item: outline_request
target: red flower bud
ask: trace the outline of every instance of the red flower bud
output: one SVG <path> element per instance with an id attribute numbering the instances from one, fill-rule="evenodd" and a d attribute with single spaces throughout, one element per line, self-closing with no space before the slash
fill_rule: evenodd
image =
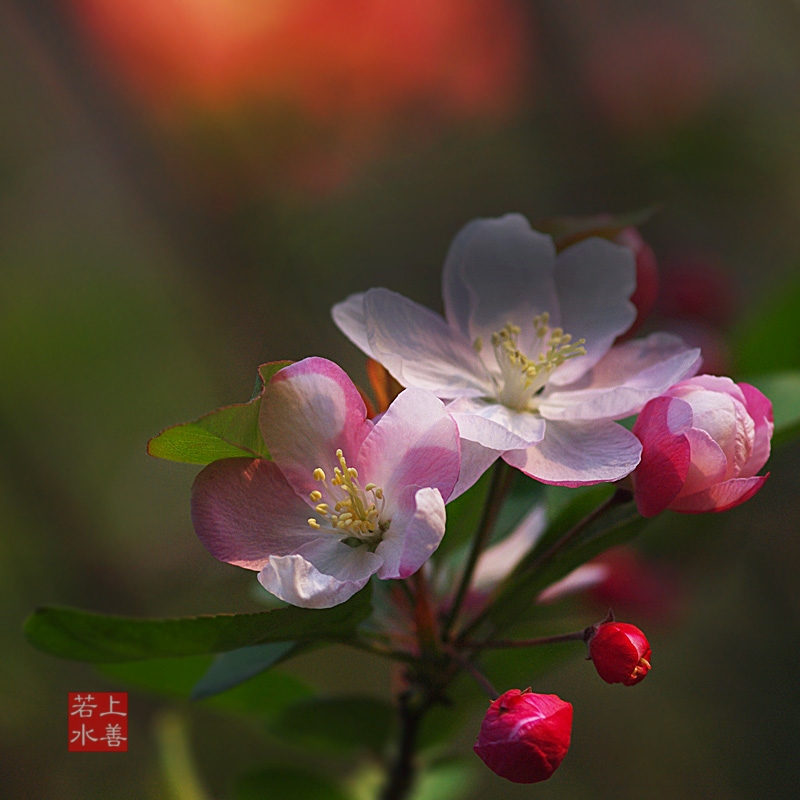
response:
<path id="1" fill-rule="evenodd" d="M 631 686 L 642 681 L 651 668 L 651 648 L 644 634 L 640 629 L 630 624 L 610 621 L 600 624 L 588 642 L 590 656 L 600 677 L 608 683 L 622 683 L 627 686 Z"/>
<path id="2" fill-rule="evenodd" d="M 533 783 L 547 780 L 560 764 L 569 748 L 573 713 L 573 706 L 556 696 L 532 693 L 530 689 L 523 690 L 513 689 L 506 692 L 491 704 L 482 723 L 478 739 L 473 749 L 489 768 L 500 776 L 517 783 Z"/>

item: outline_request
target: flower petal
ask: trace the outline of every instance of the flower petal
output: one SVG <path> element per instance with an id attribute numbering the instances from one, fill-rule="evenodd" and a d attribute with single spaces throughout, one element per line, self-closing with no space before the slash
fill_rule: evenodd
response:
<path id="1" fill-rule="evenodd" d="M 448 410 L 456 421 L 462 439 L 478 442 L 485 447 L 501 451 L 516 449 L 523 449 L 542 440 L 545 430 L 545 422 L 537 415 L 531 412 L 519 412 L 498 403 L 478 398 L 459 398 L 448 405 Z"/>
<path id="2" fill-rule="evenodd" d="M 305 544 L 323 534 L 315 533 L 307 524 L 310 509 L 290 486 L 275 463 L 260 459 L 235 458 L 212 462 L 196 476 L 192 490 L 192 517 L 195 530 L 203 545 L 219 560 L 254 570 L 261 570 L 273 555 L 283 556 L 294 552 Z"/>
<path id="3" fill-rule="evenodd" d="M 375 554 L 383 559 L 383 564 L 378 571 L 378 577 L 382 579 L 405 578 L 416 572 L 430 557 L 438 547 L 445 532 L 446 517 L 444 500 L 438 490 L 426 487 L 418 490 L 407 498 L 393 518 L 391 526 L 384 535 L 383 541 L 378 545 Z"/>
<path id="4" fill-rule="evenodd" d="M 344 602 L 363 587 L 382 564 L 382 559 L 364 547 L 352 548 L 329 536 L 327 540 L 309 543 L 302 552 L 290 555 L 271 557 L 258 575 L 258 579 L 265 589 L 280 599 L 293 605 L 309 608 L 328 608 Z"/>
<path id="5" fill-rule="evenodd" d="M 331 477 L 334 467 L 339 466 L 335 453 L 338 448 L 342 449 L 346 458 L 355 459 L 362 442 L 374 425 L 366 417 L 366 408 L 358 391 L 341 367 L 326 359 L 313 357 L 297 362 L 277 372 L 266 388 L 261 402 L 260 425 L 264 439 L 274 460 L 291 486 L 304 498 L 315 489 L 325 489 L 313 479 L 313 471 L 319 466 Z"/>
<path id="6" fill-rule="evenodd" d="M 726 469 L 730 467 L 730 474 L 720 473 L 715 482 L 738 476 L 741 466 L 745 464 L 751 452 L 754 435 L 754 424 L 744 405 L 744 396 L 730 379 L 713 376 L 701 376 L 680 383 L 670 389 L 669 394 L 682 399 L 691 406 L 693 414 L 693 427 L 707 433 L 723 454 Z M 705 487 L 697 486 L 697 490 Z"/>
<path id="7" fill-rule="evenodd" d="M 505 461 L 531 477 L 548 484 L 575 486 L 615 481 L 629 474 L 639 462 L 641 453 L 641 444 L 635 436 L 620 425 L 610 421 L 600 420 L 592 422 L 547 422 L 545 437 L 539 444 L 526 449 L 508 452 L 503 455 Z"/>
<path id="8" fill-rule="evenodd" d="M 643 448 L 641 461 L 632 475 L 637 509 L 642 516 L 649 517 L 656 516 L 667 508 L 683 488 L 691 461 L 691 445 L 686 434 L 691 430 L 692 414 L 691 408 L 685 401 L 663 395 L 648 402 L 640 414 L 633 428 L 633 432 L 640 440 Z"/>
<path id="9" fill-rule="evenodd" d="M 772 402 L 756 388 L 746 383 L 740 383 L 739 387 L 744 396 L 747 409 L 755 424 L 754 440 L 750 460 L 741 471 L 740 477 L 752 477 L 766 463 L 770 454 L 770 442 L 774 428 Z"/>
<path id="10" fill-rule="evenodd" d="M 460 441 L 461 459 L 461 466 L 457 483 L 450 495 L 447 502 L 451 502 L 474 485 L 477 481 L 496 460 L 502 453 L 498 450 L 493 450 L 463 437 Z"/>
<path id="11" fill-rule="evenodd" d="M 360 478 L 362 487 L 368 481 L 383 488 L 387 501 L 387 513 L 392 513 L 391 503 L 403 489 L 409 486 L 437 488 L 445 499 L 449 497 L 458 478 L 461 463 L 458 428 L 440 400 L 425 390 L 410 388 L 400 393 L 364 440 L 355 463 L 361 474 Z"/>
<path id="12" fill-rule="evenodd" d="M 492 334 L 511 322 L 521 326 L 520 345 L 523 352 L 530 352 L 534 336 L 532 321 L 535 315 L 548 311 L 553 325 L 558 325 L 559 309 L 553 276 L 555 261 L 555 248 L 550 237 L 532 230 L 527 220 L 519 214 L 510 214 L 496 219 L 478 219 L 465 226 L 454 239 L 447 256 L 443 272 L 443 298 L 446 318 L 462 335 L 470 345 L 479 337 L 488 345 Z"/>
<path id="13" fill-rule="evenodd" d="M 574 340 L 584 338 L 586 354 L 569 360 L 555 371 L 550 380 L 555 385 L 566 385 L 578 379 L 599 361 L 608 351 L 616 338 L 630 327 L 636 317 L 636 309 L 629 299 L 636 288 L 636 267 L 634 255 L 630 249 L 599 238 L 592 238 L 580 242 L 566 249 L 558 256 L 555 273 L 555 279 L 561 311 L 561 326 Z"/>
<path id="14" fill-rule="evenodd" d="M 426 389 L 443 398 L 484 394 L 490 385 L 490 379 L 469 341 L 448 325 L 442 317 L 429 309 L 387 289 L 371 289 L 364 295 L 364 313 L 369 349 L 365 351 L 378 361 L 403 385 Z"/>
<path id="15" fill-rule="evenodd" d="M 648 400 L 657 396 L 679 381 L 697 371 L 701 360 L 699 349 L 688 349 L 678 337 L 663 333 L 656 333 L 642 340 L 629 341 L 614 347 L 581 380 L 551 393 L 546 390 L 538 405 L 539 411 L 545 419 L 569 420 L 618 419 L 638 412 Z"/>
<path id="16" fill-rule="evenodd" d="M 587 563 L 578 567 L 561 579 L 547 587 L 538 595 L 536 600 L 537 604 L 548 604 L 591 588 L 605 581 L 611 572 L 609 565 Z"/>
<path id="17" fill-rule="evenodd" d="M 508 576 L 522 559 L 536 544 L 546 528 L 547 520 L 546 505 L 535 505 L 526 515 L 510 535 L 501 541 L 485 550 L 478 559 L 473 576 L 471 587 L 474 591 L 487 595 Z"/>
<path id="18" fill-rule="evenodd" d="M 725 453 L 721 447 L 707 431 L 696 428 L 692 428 L 685 433 L 691 449 L 691 458 L 684 485 L 681 491 L 681 495 L 689 495 L 706 489 L 725 480 L 728 469 L 728 461 Z"/>
<path id="19" fill-rule="evenodd" d="M 687 513 L 719 512 L 727 510 L 748 500 L 758 491 L 767 479 L 768 475 L 745 478 L 736 478 L 714 485 L 703 491 L 680 497 L 671 503 L 670 508 L 676 511 Z"/>
<path id="20" fill-rule="evenodd" d="M 365 292 L 351 295 L 341 302 L 332 307 L 332 318 L 339 329 L 360 349 L 367 355 L 371 355 L 371 352 L 367 335 L 367 328 L 364 307 Z"/>

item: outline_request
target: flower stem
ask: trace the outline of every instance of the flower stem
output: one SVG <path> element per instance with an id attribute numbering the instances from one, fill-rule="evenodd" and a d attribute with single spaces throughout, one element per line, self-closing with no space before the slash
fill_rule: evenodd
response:
<path id="1" fill-rule="evenodd" d="M 573 641 L 585 641 L 586 637 L 586 628 L 579 631 L 524 640 L 512 640 L 500 639 L 481 642 L 462 641 L 459 645 L 467 649 L 479 650 L 484 649 L 519 648 L 524 648 Z"/>
<path id="2" fill-rule="evenodd" d="M 416 590 L 414 608 L 414 619 L 418 641 L 421 653 L 435 655 L 439 652 L 440 640 L 437 615 L 433 603 L 424 570 L 420 569 L 413 577 Z"/>
<path id="3" fill-rule="evenodd" d="M 475 681 L 483 688 L 491 700 L 495 700 L 501 695 L 488 679 L 470 660 L 459 653 L 454 648 L 450 647 L 447 651 L 451 659 L 472 676 Z"/>
<path id="4" fill-rule="evenodd" d="M 612 496 L 589 513 L 561 537 L 549 548 L 525 567 L 525 574 L 530 575 L 546 566 L 559 554 L 572 543 L 591 525 L 604 515 L 616 507 L 629 501 L 630 493 L 626 490 L 618 488 Z M 470 622 L 468 626 L 459 634 L 458 639 L 459 644 L 484 623 L 491 609 L 490 605 Z"/>
<path id="5" fill-rule="evenodd" d="M 563 550 L 572 543 L 593 523 L 613 508 L 626 502 L 630 499 L 630 493 L 623 489 L 617 489 L 610 498 L 590 512 L 551 546 L 550 548 L 540 555 L 526 567 L 526 572 L 531 573 L 547 565 Z"/>
<path id="6" fill-rule="evenodd" d="M 397 753 L 390 770 L 387 783 L 381 795 L 381 800 L 403 800 L 408 797 L 414 781 L 416 769 L 415 756 L 416 740 L 422 718 L 429 706 L 425 704 L 420 705 L 413 703 L 412 693 L 410 689 L 402 693 L 399 699 L 400 721 L 401 730 Z"/>
<path id="7" fill-rule="evenodd" d="M 442 627 L 442 638 L 446 639 L 452 628 L 458 616 L 470 585 L 480 555 L 486 545 L 500 511 L 504 499 L 510 487 L 514 473 L 503 460 L 499 459 L 494 465 L 491 482 L 479 527 L 473 540 L 471 549 L 454 599 L 448 615 Z"/>

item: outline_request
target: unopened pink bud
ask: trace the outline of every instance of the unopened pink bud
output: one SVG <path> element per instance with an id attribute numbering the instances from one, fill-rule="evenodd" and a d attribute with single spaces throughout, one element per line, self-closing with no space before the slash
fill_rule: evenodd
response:
<path id="1" fill-rule="evenodd" d="M 600 677 L 608 683 L 621 683 L 627 686 L 632 686 L 644 679 L 651 668 L 651 648 L 643 632 L 634 625 L 612 621 L 600 624 L 588 642 L 590 656 Z"/>
<path id="2" fill-rule="evenodd" d="M 515 783 L 535 783 L 549 779 L 565 757 L 570 744 L 573 712 L 573 706 L 554 695 L 537 694 L 527 690 L 512 689 L 506 692 L 491 704 L 482 723 L 478 739 L 473 749 L 489 768 L 498 775 Z"/>
<path id="3" fill-rule="evenodd" d="M 772 403 L 757 389 L 745 383 L 735 384 L 730 378 L 701 375 L 680 382 L 645 405 L 633 427 L 633 432 L 642 442 L 642 458 L 632 476 L 634 495 L 639 512 L 646 517 L 654 516 L 666 509 L 686 513 L 716 512 L 726 510 L 744 502 L 755 494 L 767 479 L 756 474 L 769 458 L 773 425 Z"/>

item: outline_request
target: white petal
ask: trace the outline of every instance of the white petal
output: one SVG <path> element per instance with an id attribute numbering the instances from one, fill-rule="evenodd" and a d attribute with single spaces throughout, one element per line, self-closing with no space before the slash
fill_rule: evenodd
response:
<path id="1" fill-rule="evenodd" d="M 468 340 L 447 324 L 443 318 L 429 309 L 387 289 L 372 289 L 364 295 L 364 310 L 369 348 L 366 352 L 381 363 L 402 385 L 426 389 L 443 398 L 485 394 L 491 381 Z"/>
<path id="2" fill-rule="evenodd" d="M 365 293 L 358 293 L 350 296 L 344 301 L 333 306 L 331 314 L 335 323 L 344 334 L 360 349 L 367 355 L 371 355 L 367 334 L 366 320 L 364 309 L 364 301 Z"/>
<path id="3" fill-rule="evenodd" d="M 540 604 L 547 604 L 575 594 L 597 585 L 606 580 L 610 573 L 610 567 L 605 564 L 584 564 L 575 569 L 563 578 L 545 589 L 538 596 L 536 602 Z"/>
<path id="4" fill-rule="evenodd" d="M 588 422 L 547 422 L 545 437 L 539 444 L 527 449 L 505 453 L 502 458 L 531 477 L 546 483 L 569 486 L 574 486 L 616 481 L 630 473 L 637 465 L 641 456 L 641 444 L 633 434 L 617 423 L 605 420 Z"/>
<path id="5" fill-rule="evenodd" d="M 633 340 L 613 347 L 590 372 L 574 384 L 551 391 L 549 385 L 538 404 L 539 413 L 547 420 L 566 420 L 619 419 L 638 412 L 646 402 L 662 393 L 679 381 L 696 372 L 701 362 L 700 350 L 688 349 L 678 337 L 663 333 L 656 333 L 642 340 Z"/>
<path id="6" fill-rule="evenodd" d="M 488 347 L 492 334 L 510 322 L 522 327 L 520 345 L 526 353 L 533 344 L 533 318 L 544 311 L 549 311 L 553 324 L 558 325 L 559 309 L 553 277 L 556 250 L 550 237 L 532 230 L 527 220 L 519 214 L 509 214 L 500 218 L 475 220 L 463 228 L 453 241 L 447 256 L 443 273 L 443 297 L 446 317 L 451 325 L 458 329 L 471 345 L 479 336 Z"/>
<path id="7" fill-rule="evenodd" d="M 506 577 L 510 574 L 520 561 L 535 545 L 545 530 L 547 518 L 545 505 L 537 505 L 527 514 L 511 534 L 500 542 L 486 549 L 478 560 L 472 582 L 472 588 L 483 594 L 488 594 Z"/>
<path id="8" fill-rule="evenodd" d="M 392 523 L 383 540 L 376 549 L 376 555 L 381 557 L 383 564 L 378 571 L 378 577 L 384 579 L 405 578 L 416 572 L 430 557 L 438 547 L 445 532 L 446 518 L 444 501 L 437 489 L 423 488 L 416 491 L 407 503 L 405 511 L 401 511 L 392 519 Z"/>
<path id="9" fill-rule="evenodd" d="M 476 398 L 459 398 L 448 405 L 448 410 L 455 420 L 462 438 L 477 442 L 485 447 L 500 451 L 524 448 L 541 440 L 544 435 L 545 423 L 539 416 L 531 412 L 519 412 L 498 403 Z"/>
<path id="10" fill-rule="evenodd" d="M 558 256 L 555 273 L 555 279 L 561 310 L 561 326 L 575 341 L 583 337 L 586 354 L 569 360 L 554 372 L 550 380 L 551 384 L 563 386 L 576 380 L 591 368 L 608 352 L 617 336 L 629 329 L 636 316 L 636 309 L 629 299 L 636 287 L 636 268 L 634 255 L 630 249 L 599 238 L 591 238 L 569 247 Z"/>
<path id="11" fill-rule="evenodd" d="M 328 608 L 344 602 L 364 586 L 383 563 L 380 557 L 368 551 L 366 547 L 351 548 L 331 536 L 330 540 L 315 542 L 295 554 L 270 558 L 258 576 L 259 582 L 272 594 L 290 604 L 308 608 Z"/>
<path id="12" fill-rule="evenodd" d="M 461 466 L 457 483 L 449 497 L 447 502 L 451 502 L 474 485 L 477 481 L 486 471 L 501 455 L 501 451 L 487 448 L 478 443 L 462 438 L 460 442 L 461 458 Z"/>

